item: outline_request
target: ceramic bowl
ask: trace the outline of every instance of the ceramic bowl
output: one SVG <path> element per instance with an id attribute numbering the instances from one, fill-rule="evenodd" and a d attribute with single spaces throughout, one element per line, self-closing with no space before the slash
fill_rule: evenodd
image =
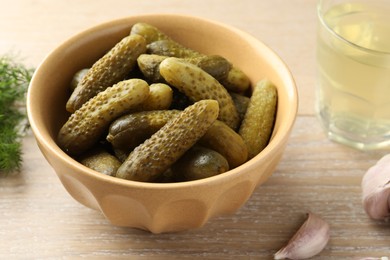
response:
<path id="1" fill-rule="evenodd" d="M 296 117 L 298 102 L 296 85 L 290 72 L 283 61 L 270 49 L 260 41 L 242 31 L 217 22 L 191 16 L 164 14 L 153 14 L 128 17 L 112 21 L 93 27 L 74 36 L 52 51 L 37 69 L 31 83 L 28 93 L 27 103 L 29 120 L 39 148 L 58 176 L 63 185 L 72 197 L 85 206 L 101 211 L 108 220 L 114 225 L 138 228 L 156 233 L 178 231 L 202 227 L 210 218 L 223 214 L 234 213 L 248 200 L 255 189 L 269 178 L 280 160 Z M 125 180 L 101 174 L 82 165 L 62 151 L 56 143 L 57 133 L 69 116 L 64 107 L 69 96 L 69 85 L 75 72 L 91 65 L 122 38 L 129 34 L 132 25 L 138 22 L 147 22 L 155 26 L 182 44 L 206 54 L 218 54 L 224 56 L 248 75 L 252 84 L 263 78 L 269 78 L 277 86 L 278 96 L 277 116 L 272 137 L 267 147 L 255 157 L 244 164 L 220 175 L 200 180 L 176 183 L 147 183 Z"/>

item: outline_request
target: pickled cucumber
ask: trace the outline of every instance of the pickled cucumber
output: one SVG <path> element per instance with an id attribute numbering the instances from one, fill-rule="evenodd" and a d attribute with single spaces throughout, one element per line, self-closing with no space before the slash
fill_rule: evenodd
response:
<path id="1" fill-rule="evenodd" d="M 201 146 L 195 145 L 182 156 L 172 167 L 173 175 L 176 181 L 188 181 L 202 179 L 220 174 L 229 170 L 229 165 L 226 159 L 222 155 L 215 151 Z"/>
<path id="2" fill-rule="evenodd" d="M 148 53 L 154 54 L 158 54 L 163 56 L 184 57 L 193 57 L 198 56 L 202 54 L 194 50 L 187 48 L 175 41 L 170 37 L 156 27 L 147 23 L 135 23 L 132 27 L 130 35 L 139 35 L 145 38 L 148 46 Z"/>
<path id="3" fill-rule="evenodd" d="M 202 56 L 194 58 L 188 58 L 187 60 L 191 63 L 195 64 L 196 65 L 208 73 L 212 76 L 219 81 L 225 79 L 228 75 L 232 67 L 232 65 L 228 60 L 223 57 L 219 55 L 205 55 L 207 56 Z"/>
<path id="4" fill-rule="evenodd" d="M 132 150 L 143 142 L 156 132 L 181 112 L 177 110 L 163 110 L 161 111 L 147 111 L 129 114 L 121 117 L 116 120 L 111 124 L 107 138 L 114 148 L 114 150 L 119 152 L 122 158 L 125 153 L 129 154 Z M 246 145 L 240 135 L 233 130 L 223 122 L 216 120 L 209 128 L 204 135 L 200 138 L 199 143 L 204 146 L 214 150 L 222 155 L 227 159 L 230 166 L 232 168 L 236 167 L 246 162 L 248 154 Z"/>
<path id="5" fill-rule="evenodd" d="M 154 111 L 145 111 L 134 113 L 129 114 L 122 116 L 111 123 L 108 134 L 106 139 L 110 142 L 115 149 L 119 149 L 128 153 L 134 149 L 137 146 L 142 143 L 166 124 L 170 120 L 172 119 L 181 112 L 177 110 L 162 110 L 160 111 L 156 110 Z"/>
<path id="6" fill-rule="evenodd" d="M 200 139 L 199 143 L 204 146 L 213 150 L 214 150 L 224 156 L 227 160 L 229 164 L 230 168 L 234 168 L 246 162 L 248 157 L 248 153 L 246 145 L 241 136 L 228 126 L 221 121 L 217 120 L 210 126 L 205 135 Z"/>
<path id="7" fill-rule="evenodd" d="M 89 68 L 84 68 L 75 73 L 75 74 L 72 79 L 70 87 L 71 91 L 73 92 L 86 74 L 88 72 Z"/>
<path id="8" fill-rule="evenodd" d="M 136 147 L 130 154 L 126 160 L 117 171 L 116 176 L 120 178 L 138 181 L 152 181 L 162 174 L 202 137 L 209 127 L 217 118 L 219 110 L 218 102 L 214 100 L 201 100 L 188 107 L 172 120 L 171 120 L 142 144 Z"/>
<path id="9" fill-rule="evenodd" d="M 170 40 L 171 38 L 161 31 L 161 30 L 154 26 L 150 24 L 142 22 L 138 22 L 132 26 L 130 33 L 130 35 L 139 35 L 145 38 L 147 44 L 157 41 L 162 40 Z"/>
<path id="10" fill-rule="evenodd" d="M 132 27 L 131 34 L 137 34 L 143 36 L 147 41 L 147 52 L 151 54 L 156 54 L 166 56 L 176 57 L 183 58 L 194 58 L 206 56 L 206 55 L 190 48 L 184 46 L 177 42 L 167 35 L 161 31 L 156 27 L 146 23 L 137 23 Z M 250 84 L 249 79 L 245 73 L 236 67 L 232 67 L 229 72 L 226 76 L 217 78 L 221 83 L 223 85 L 230 91 L 241 93 L 245 91 L 249 88 Z"/>
<path id="11" fill-rule="evenodd" d="M 152 54 L 154 54 L 164 56 L 182 58 L 193 58 L 205 56 L 205 55 L 198 52 L 192 49 L 186 47 L 173 40 L 169 39 L 170 40 L 161 40 L 152 42 L 148 44 L 147 45 L 147 53 Z"/>
<path id="12" fill-rule="evenodd" d="M 190 63 L 197 63 L 196 59 L 197 60 L 203 60 L 207 63 L 202 66 L 202 63 L 197 65 L 203 69 L 207 71 L 209 67 L 206 67 L 208 61 L 207 60 L 209 56 L 200 53 L 194 50 L 187 48 L 176 42 L 171 40 L 159 40 L 151 43 L 147 45 L 147 53 L 163 56 L 176 57 L 180 58 L 195 59 L 195 61 Z M 220 67 L 223 71 L 223 73 L 217 73 L 213 75 L 227 90 L 239 93 L 243 93 L 248 89 L 250 85 L 250 81 L 247 75 L 243 71 L 238 68 L 234 66 L 229 66 L 229 70 L 225 72 L 225 68 Z M 225 61 L 219 64 L 220 65 L 226 66 L 225 60 L 229 64 L 230 64 L 227 60 L 223 58 Z M 217 67 L 213 67 L 212 71 Z M 219 62 L 222 62 L 220 59 Z"/>
<path id="13" fill-rule="evenodd" d="M 166 84 L 162 83 L 154 83 L 149 86 L 149 90 L 150 90 L 148 98 L 142 103 L 140 108 L 138 109 L 143 111 L 156 110 L 163 110 L 167 109 L 171 106 L 173 97 L 173 92 L 171 88 L 171 87 Z"/>
<path id="14" fill-rule="evenodd" d="M 168 57 L 164 56 L 148 54 L 143 54 L 138 57 L 137 62 L 139 68 L 143 74 L 146 79 L 150 82 L 156 83 L 157 82 L 163 82 L 165 81 L 161 75 L 159 70 L 159 66 L 162 61 Z"/>
<path id="15" fill-rule="evenodd" d="M 227 60 L 222 57 L 218 55 L 208 55 L 210 56 L 205 56 L 193 58 L 188 58 L 184 60 L 196 65 L 218 80 L 226 78 L 231 68 L 231 64 Z M 140 69 L 147 80 L 151 82 L 164 82 L 164 78 L 160 75 L 159 66 L 162 61 L 169 57 L 160 55 L 150 54 L 143 54 L 138 57 L 137 62 Z"/>
<path id="16" fill-rule="evenodd" d="M 69 117 L 68 121 L 63 125 L 59 132 L 57 139 L 59 146 L 67 153 L 71 155 L 75 155 L 83 153 L 97 143 L 108 128 L 110 123 L 115 119 L 132 109 L 140 105 L 149 96 L 149 86 L 144 80 L 138 79 L 129 79 L 131 80 L 122 81 L 108 88 L 88 101 L 79 109 Z"/>
<path id="17" fill-rule="evenodd" d="M 146 52 L 146 42 L 144 38 L 138 35 L 132 35 L 124 38 L 118 43 L 106 54 L 103 57 L 96 61 L 88 71 L 71 95 L 66 105 L 67 110 L 72 113 L 81 107 L 88 100 L 100 92 L 118 82 L 125 79 L 126 75 L 131 71 L 136 64 L 136 60 L 139 55 Z"/>
<path id="18" fill-rule="evenodd" d="M 84 154 L 79 158 L 79 162 L 85 166 L 96 171 L 104 174 L 110 176 L 115 176 L 116 171 L 120 167 L 121 163 L 117 158 L 104 149 L 100 147 L 93 149 Z"/>
<path id="19" fill-rule="evenodd" d="M 240 127 L 239 132 L 247 146 L 249 159 L 254 157 L 266 147 L 272 134 L 276 112 L 277 96 L 277 92 L 276 88 L 270 80 L 265 79 L 256 83 L 245 115 L 242 123 Z"/>
<path id="20" fill-rule="evenodd" d="M 240 119 L 237 110 L 231 97 L 225 88 L 215 79 L 197 66 L 177 58 L 170 57 L 164 60 L 160 65 L 160 73 L 169 84 L 177 88 L 187 96 L 194 102 L 205 99 L 213 99 L 218 101 L 220 109 L 218 119 L 224 122 L 233 129 L 237 129 Z"/>
<path id="21" fill-rule="evenodd" d="M 244 93 L 250 86 L 250 81 L 247 75 L 240 70 L 239 68 L 235 67 L 233 67 L 229 72 L 226 78 L 222 79 L 221 82 L 225 87 L 227 89 L 230 91 L 238 93 Z"/>

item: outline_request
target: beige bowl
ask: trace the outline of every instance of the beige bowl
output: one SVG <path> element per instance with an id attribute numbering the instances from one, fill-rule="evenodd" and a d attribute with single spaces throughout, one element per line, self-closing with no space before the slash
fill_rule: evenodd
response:
<path id="1" fill-rule="evenodd" d="M 273 172 L 283 153 L 296 116 L 298 103 L 296 86 L 288 69 L 279 57 L 261 42 L 249 35 L 236 29 L 216 22 L 189 16 L 157 14 L 134 16 L 108 22 L 85 31 L 69 39 L 49 54 L 37 70 L 29 88 L 27 104 L 30 123 L 38 144 L 43 154 L 55 171 L 66 189 L 78 202 L 90 208 L 100 210 L 113 225 L 133 227 L 148 230 L 154 233 L 184 230 L 199 227 L 212 217 L 223 214 L 234 212 L 247 201 L 256 187 L 266 181 Z M 154 25 L 181 43 L 204 53 L 223 55 L 240 68 L 250 77 L 252 83 L 266 77 L 278 86 L 278 105 L 276 122 L 272 138 L 268 146 L 254 158 L 238 167 L 220 175 L 201 180 L 186 182 L 161 184 L 130 181 L 104 175 L 96 172 L 80 164 L 60 149 L 56 143 L 57 133 L 69 116 L 64 108 L 69 94 L 69 84 L 75 72 L 82 68 L 89 66 L 129 32 L 132 25 L 137 22 L 146 22 Z"/>

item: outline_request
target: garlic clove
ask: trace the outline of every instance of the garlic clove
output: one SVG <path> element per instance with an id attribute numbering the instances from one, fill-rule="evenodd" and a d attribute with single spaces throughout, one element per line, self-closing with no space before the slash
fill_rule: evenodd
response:
<path id="1" fill-rule="evenodd" d="M 312 213 L 308 213 L 307 219 L 295 234 L 289 241 L 287 245 L 281 249 L 274 255 L 274 259 L 304 259 L 309 258 L 320 253 L 324 249 L 328 242 L 330 237 L 330 229 L 329 224 L 317 215 Z"/>
<path id="2" fill-rule="evenodd" d="M 362 182 L 362 187 L 363 205 L 364 209 L 369 216 L 374 219 L 385 219 L 390 218 L 390 153 L 380 159 L 375 165 L 368 169 L 368 170 L 363 177 Z"/>

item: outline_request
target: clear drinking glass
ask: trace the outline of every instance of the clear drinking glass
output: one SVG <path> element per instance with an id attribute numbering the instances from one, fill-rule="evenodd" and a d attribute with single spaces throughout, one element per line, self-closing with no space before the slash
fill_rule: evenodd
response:
<path id="1" fill-rule="evenodd" d="M 318 73 L 317 99 L 316 104 L 317 114 L 330 139 L 363 150 L 385 149 L 390 148 L 390 0 L 318 0 L 318 42 L 317 51 Z"/>

